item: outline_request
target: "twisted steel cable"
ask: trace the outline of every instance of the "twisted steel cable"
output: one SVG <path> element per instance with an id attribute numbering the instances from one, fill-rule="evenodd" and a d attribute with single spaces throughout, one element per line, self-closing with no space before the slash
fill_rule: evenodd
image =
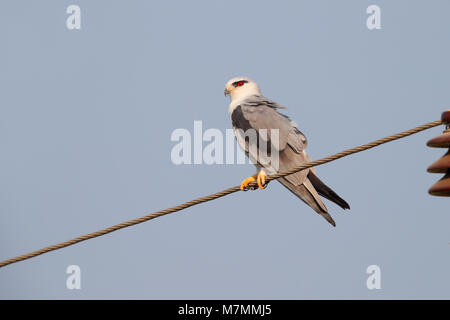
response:
<path id="1" fill-rule="evenodd" d="M 32 258 L 45 253 L 73 245 L 77 243 L 104 235 L 118 230 L 124 228 L 139 224 L 158 217 L 179 211 L 199 204 L 217 199 L 236 192 L 241 191 L 239 186 L 235 186 L 207 196 L 201 197 L 167 209 L 159 211 L 131 220 L 94 232 L 60 243 L 53 245 L 19 256 L 5 260 L 0 263 L 0 268 L 17 262 Z M 318 166 L 341 158 L 356 153 L 361 152 L 386 143 L 403 138 L 408 136 L 425 130 L 443 124 L 442 120 L 437 120 L 394 135 L 388 136 L 354 148 L 348 149 L 333 155 L 295 167 L 290 170 L 267 176 L 266 182 L 283 177 L 308 168 Z M 256 187 L 258 183 L 252 182 L 248 187 Z"/>

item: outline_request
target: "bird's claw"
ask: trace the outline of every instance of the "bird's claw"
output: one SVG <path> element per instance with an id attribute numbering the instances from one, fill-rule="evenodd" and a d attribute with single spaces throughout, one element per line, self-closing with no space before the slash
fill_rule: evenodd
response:
<path id="1" fill-rule="evenodd" d="M 256 188 L 256 186 L 249 186 L 249 184 L 256 180 L 256 175 L 255 175 L 248 178 L 243 181 L 242 182 L 240 188 L 242 191 L 255 190 Z"/>
<path id="2" fill-rule="evenodd" d="M 262 170 L 258 173 L 257 178 L 258 187 L 261 189 L 265 189 L 267 187 L 268 183 L 268 181 L 266 184 L 266 180 L 267 174 Z"/>
<path id="3" fill-rule="evenodd" d="M 257 175 L 254 175 L 244 180 L 241 184 L 240 188 L 242 191 L 255 190 L 259 188 L 260 189 L 265 189 L 267 186 L 269 182 L 266 183 L 266 179 L 267 175 L 262 169 Z M 257 185 L 249 186 L 253 181 L 257 181 Z"/>

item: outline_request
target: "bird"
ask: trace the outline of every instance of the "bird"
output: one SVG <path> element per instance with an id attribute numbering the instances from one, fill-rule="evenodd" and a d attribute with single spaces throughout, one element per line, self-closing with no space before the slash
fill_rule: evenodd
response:
<path id="1" fill-rule="evenodd" d="M 230 102 L 228 110 L 236 139 L 239 145 L 257 168 L 257 173 L 243 180 L 240 186 L 241 190 L 248 191 L 250 183 L 256 181 L 259 189 L 263 189 L 267 186 L 266 179 L 268 175 L 291 169 L 311 161 L 306 149 L 308 143 L 305 135 L 299 130 L 298 125 L 287 116 L 278 110 L 286 108 L 262 95 L 259 85 L 248 77 L 235 77 L 228 81 L 225 86 L 224 95 L 230 97 Z M 312 167 L 277 179 L 280 183 L 313 209 L 335 228 L 336 224 L 324 203 L 321 196 L 335 203 L 343 209 L 350 209 L 349 204 L 328 186 L 317 176 L 315 168 Z M 252 135 L 246 133 L 250 131 L 256 132 L 257 139 L 251 139 Z M 269 160 L 277 159 L 276 165 Z M 265 145 L 265 153 L 260 150 Z M 277 158 L 273 155 L 277 151 Z"/>

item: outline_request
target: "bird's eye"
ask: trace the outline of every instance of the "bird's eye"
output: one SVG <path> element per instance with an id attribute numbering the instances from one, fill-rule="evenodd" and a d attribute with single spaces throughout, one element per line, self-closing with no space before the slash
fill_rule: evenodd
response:
<path id="1" fill-rule="evenodd" d="M 237 81 L 232 83 L 232 85 L 236 88 L 242 86 L 249 81 L 245 80 L 240 80 L 242 81 Z"/>

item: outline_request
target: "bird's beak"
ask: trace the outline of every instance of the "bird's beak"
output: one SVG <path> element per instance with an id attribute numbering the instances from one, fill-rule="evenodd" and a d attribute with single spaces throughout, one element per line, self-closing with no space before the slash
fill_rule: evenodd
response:
<path id="1" fill-rule="evenodd" d="M 224 91 L 224 96 L 230 95 L 229 94 L 229 93 L 228 89 L 225 88 Z"/>

